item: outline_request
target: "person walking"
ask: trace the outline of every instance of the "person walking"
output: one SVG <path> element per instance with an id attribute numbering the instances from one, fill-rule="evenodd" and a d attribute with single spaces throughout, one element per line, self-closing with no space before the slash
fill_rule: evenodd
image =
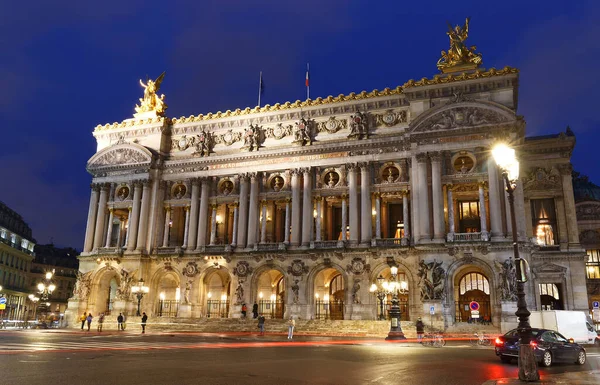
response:
<path id="1" fill-rule="evenodd" d="M 293 334 L 295 326 L 295 321 L 293 318 L 293 316 L 290 316 L 288 323 L 288 340 L 290 340 L 293 338 Z"/>
<path id="2" fill-rule="evenodd" d="M 146 323 L 148 318 L 148 317 L 144 311 L 141 319 L 142 333 L 143 335 L 145 332 Z"/>
<path id="3" fill-rule="evenodd" d="M 253 306 L 252 310 L 253 314 L 253 318 L 256 319 L 258 316 L 258 307 L 257 303 L 254 303 Z"/>
<path id="4" fill-rule="evenodd" d="M 247 307 L 245 303 L 242 306 L 241 311 L 243 319 L 244 318 L 246 318 L 247 311 Z"/>
<path id="5" fill-rule="evenodd" d="M 416 326 L 417 337 L 419 342 L 422 343 L 424 331 L 424 326 L 425 326 L 420 316 L 417 321 L 415 326 Z"/>
<path id="6" fill-rule="evenodd" d="M 93 319 L 93 317 L 91 313 L 89 313 L 86 319 L 87 323 L 87 331 L 90 331 L 91 324 Z"/>
<path id="7" fill-rule="evenodd" d="M 81 330 L 85 329 L 84 328 L 87 317 L 87 313 L 85 311 L 81 317 L 80 316 L 81 326 Z"/>
<path id="8" fill-rule="evenodd" d="M 118 329 L 119 331 L 123 331 L 124 329 L 124 324 L 123 326 L 124 321 L 124 317 L 123 317 L 122 313 L 119 313 L 119 316 L 117 318 L 118 325 Z"/>
<path id="9" fill-rule="evenodd" d="M 101 313 L 99 317 L 98 322 L 97 330 L 98 332 L 102 332 L 103 324 L 105 315 L 103 314 L 105 313 Z"/>
<path id="10" fill-rule="evenodd" d="M 261 313 L 258 317 L 258 327 L 260 330 L 260 335 L 263 336 L 264 336 L 265 330 L 265 318 Z"/>

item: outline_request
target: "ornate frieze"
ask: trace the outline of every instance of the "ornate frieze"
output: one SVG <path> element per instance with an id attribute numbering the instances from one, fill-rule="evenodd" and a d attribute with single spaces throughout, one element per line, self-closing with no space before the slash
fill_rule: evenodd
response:
<path id="1" fill-rule="evenodd" d="M 123 148 L 121 149 L 116 149 L 105 154 L 97 159 L 93 164 L 95 166 L 118 165 L 127 164 L 135 164 L 147 162 L 149 160 L 145 154 L 140 153 L 140 152 L 130 148 Z"/>
<path id="2" fill-rule="evenodd" d="M 383 126 L 388 127 L 392 127 L 400 123 L 407 123 L 407 110 L 393 111 L 395 110 L 388 110 L 381 114 L 374 114 L 375 124 L 379 127 Z"/>
<path id="3" fill-rule="evenodd" d="M 220 135 L 215 136 L 214 142 L 217 144 L 225 144 L 226 146 L 230 146 L 234 143 L 241 140 L 242 134 L 241 132 L 234 132 L 233 130 L 229 129 L 224 133 Z"/>
<path id="4" fill-rule="evenodd" d="M 340 130 L 347 129 L 347 120 L 337 120 L 335 116 L 331 116 L 327 121 L 320 122 L 317 124 L 317 128 L 318 132 L 327 132 L 331 134 L 335 133 Z"/>
<path id="5" fill-rule="evenodd" d="M 284 125 L 281 123 L 279 123 L 274 126 L 276 127 L 271 127 L 267 128 L 264 130 L 266 139 L 267 138 L 274 138 L 278 140 L 291 135 L 292 133 L 292 129 L 293 129 L 292 125 Z"/>
<path id="6" fill-rule="evenodd" d="M 239 277 L 244 278 L 251 274 L 253 270 L 252 268 L 247 261 L 239 261 L 234 269 L 233 273 Z"/>
<path id="7" fill-rule="evenodd" d="M 355 258 L 346 266 L 346 271 L 355 275 L 359 275 L 370 271 L 370 265 L 366 263 L 364 259 L 362 258 Z"/>
<path id="8" fill-rule="evenodd" d="M 196 262 L 191 261 L 186 264 L 186 265 L 183 269 L 183 270 L 182 274 L 187 277 L 191 277 L 190 278 L 194 277 L 199 273 L 199 269 Z"/>
<path id="9" fill-rule="evenodd" d="M 523 185 L 524 190 L 540 190 L 557 189 L 561 187 L 561 179 L 559 174 L 556 168 L 552 167 L 549 169 L 539 167 L 531 170 L 522 177 Z"/>
<path id="10" fill-rule="evenodd" d="M 576 205 L 576 215 L 578 220 L 600 220 L 600 202 L 596 203 L 597 202 L 591 202 L 589 203 L 580 203 Z"/>

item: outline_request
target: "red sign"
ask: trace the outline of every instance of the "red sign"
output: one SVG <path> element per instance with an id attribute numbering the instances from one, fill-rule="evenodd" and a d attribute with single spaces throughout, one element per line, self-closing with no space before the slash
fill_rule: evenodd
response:
<path id="1" fill-rule="evenodd" d="M 480 306 L 479 306 L 478 302 L 474 301 L 471 301 L 469 306 L 472 311 L 478 311 Z"/>

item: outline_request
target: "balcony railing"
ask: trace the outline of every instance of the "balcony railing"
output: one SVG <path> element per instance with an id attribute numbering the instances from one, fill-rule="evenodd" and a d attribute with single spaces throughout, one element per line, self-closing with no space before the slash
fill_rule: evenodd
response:
<path id="1" fill-rule="evenodd" d="M 123 250 L 122 248 L 118 247 L 100 247 L 97 251 L 101 254 L 122 254 Z"/>
<path id="2" fill-rule="evenodd" d="M 472 232 L 470 233 L 449 233 L 447 236 L 447 242 L 476 242 L 489 241 L 489 233 L 485 232 Z"/>
<path id="3" fill-rule="evenodd" d="M 381 239 L 374 239 L 373 246 L 380 247 L 393 247 L 408 246 L 408 239 L 404 238 L 385 238 Z"/>
<path id="4" fill-rule="evenodd" d="M 157 254 L 177 254 L 180 252 L 181 248 L 179 247 L 158 247 L 156 250 Z"/>
<path id="5" fill-rule="evenodd" d="M 333 240 L 330 240 L 326 241 L 315 241 L 311 242 L 311 248 L 322 249 L 329 249 L 344 248 L 345 245 L 343 241 Z"/>
<path id="6" fill-rule="evenodd" d="M 280 244 L 278 243 L 259 243 L 255 244 L 254 249 L 256 251 L 275 251 L 280 250 Z"/>

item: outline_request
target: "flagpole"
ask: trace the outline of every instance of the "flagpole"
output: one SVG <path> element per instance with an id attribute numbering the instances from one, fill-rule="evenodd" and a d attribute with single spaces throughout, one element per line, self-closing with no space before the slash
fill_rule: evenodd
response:
<path id="1" fill-rule="evenodd" d="M 262 76 L 262 71 L 260 71 L 259 78 L 258 96 L 258 106 L 260 109 L 261 104 L 261 100 Z"/>
<path id="2" fill-rule="evenodd" d="M 307 73 L 306 77 L 307 95 L 307 100 L 310 99 L 310 82 L 309 67 L 309 63 L 307 63 Z"/>

